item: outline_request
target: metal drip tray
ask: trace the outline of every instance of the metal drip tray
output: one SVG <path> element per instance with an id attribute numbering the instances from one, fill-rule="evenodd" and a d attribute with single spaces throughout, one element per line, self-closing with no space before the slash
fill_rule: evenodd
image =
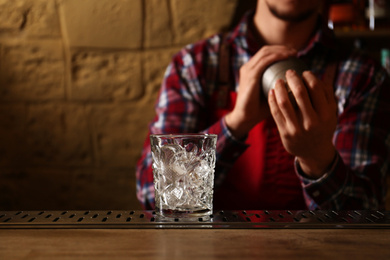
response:
<path id="1" fill-rule="evenodd" d="M 85 229 L 92 228 L 96 229 L 109 228 L 119 228 L 123 229 L 132 228 L 210 228 L 231 229 L 246 228 L 250 229 L 257 228 L 390 228 L 390 211 L 290 211 L 286 210 L 270 211 L 265 210 L 231 211 L 217 211 L 206 220 L 202 218 L 192 219 L 159 219 L 153 211 L 122 211 L 118 210 L 108 211 L 70 211 L 8 211 L 0 212 L 0 229 L 9 228 L 49 228 L 53 229 L 58 228 L 76 228 Z"/>

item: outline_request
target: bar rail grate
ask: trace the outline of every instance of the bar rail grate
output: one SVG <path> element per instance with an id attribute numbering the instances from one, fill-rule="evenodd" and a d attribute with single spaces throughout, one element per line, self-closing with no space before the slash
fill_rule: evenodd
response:
<path id="1" fill-rule="evenodd" d="M 128 211 L 116 210 L 103 211 L 87 210 L 83 211 L 79 210 L 51 211 L 41 210 L 43 211 L 0 211 L 0 229 L 35 228 L 48 228 L 52 229 L 59 228 L 78 228 L 83 229 L 92 228 L 96 229 L 113 228 L 129 229 L 134 228 L 191 228 L 195 229 L 202 228 L 239 229 L 246 228 L 250 229 L 263 228 L 390 228 L 390 211 L 359 211 L 355 210 L 347 211 L 325 211 L 321 210 L 311 211 L 265 210 L 216 211 L 206 219 L 201 218 L 189 219 L 182 218 L 172 219 L 162 219 L 157 216 L 154 211 L 146 211 L 132 210 Z"/>

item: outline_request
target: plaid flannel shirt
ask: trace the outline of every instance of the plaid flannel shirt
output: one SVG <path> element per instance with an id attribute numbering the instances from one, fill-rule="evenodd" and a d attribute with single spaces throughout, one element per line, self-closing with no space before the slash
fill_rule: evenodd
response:
<path id="1" fill-rule="evenodd" d="M 384 198 L 386 194 L 386 176 L 388 172 L 390 143 L 390 89 L 389 78 L 384 69 L 374 60 L 353 50 L 340 49 L 331 31 L 320 26 L 305 48 L 299 51 L 298 56 L 308 64 L 314 74 L 321 78 L 328 64 L 336 62 L 338 66 L 334 83 L 335 94 L 338 104 L 338 122 L 333 141 L 338 153 L 330 170 L 318 180 L 307 179 L 297 163 L 291 166 L 302 183 L 305 201 L 308 209 L 380 209 L 384 207 Z M 166 71 L 156 105 L 156 115 L 149 128 L 149 134 L 202 132 L 218 134 L 215 180 L 216 186 L 222 182 L 235 161 L 247 147 L 245 143 L 233 137 L 226 125 L 223 116 L 213 123 L 209 118 L 208 101 L 217 88 L 218 53 L 222 35 L 218 34 L 185 47 L 174 56 Z M 249 12 L 228 36 L 231 52 L 230 64 L 234 85 L 238 88 L 239 68 L 251 58 L 262 46 L 251 37 L 249 22 L 253 15 Z M 137 187 L 137 197 L 145 209 L 152 209 L 154 205 L 154 189 L 149 136 L 147 136 L 136 170 Z"/>

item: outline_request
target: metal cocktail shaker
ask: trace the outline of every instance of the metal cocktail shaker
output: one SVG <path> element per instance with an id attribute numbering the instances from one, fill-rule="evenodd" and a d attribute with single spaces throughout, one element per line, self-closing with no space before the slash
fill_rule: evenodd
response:
<path id="1" fill-rule="evenodd" d="M 266 98 L 268 98 L 268 94 L 271 89 L 275 87 L 276 82 L 278 79 L 282 79 L 286 82 L 285 74 L 288 69 L 292 69 L 296 71 L 297 74 L 301 76 L 304 71 L 309 69 L 304 62 L 295 57 L 294 57 L 276 62 L 272 64 L 267 68 L 263 74 L 262 79 L 262 89 L 264 94 Z M 294 107 L 297 105 L 294 97 L 288 85 L 286 84 L 287 89 L 290 100 Z"/>

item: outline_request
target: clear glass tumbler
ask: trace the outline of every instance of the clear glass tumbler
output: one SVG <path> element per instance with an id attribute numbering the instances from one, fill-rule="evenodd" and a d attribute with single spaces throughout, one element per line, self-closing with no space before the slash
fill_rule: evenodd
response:
<path id="1" fill-rule="evenodd" d="M 205 218 L 209 217 L 213 210 L 213 192 L 214 182 L 215 154 L 217 135 L 209 134 L 168 134 L 166 135 L 150 135 L 151 146 L 151 150 L 153 161 L 152 165 L 153 169 L 155 193 L 155 211 L 158 216 L 166 218 Z"/>

